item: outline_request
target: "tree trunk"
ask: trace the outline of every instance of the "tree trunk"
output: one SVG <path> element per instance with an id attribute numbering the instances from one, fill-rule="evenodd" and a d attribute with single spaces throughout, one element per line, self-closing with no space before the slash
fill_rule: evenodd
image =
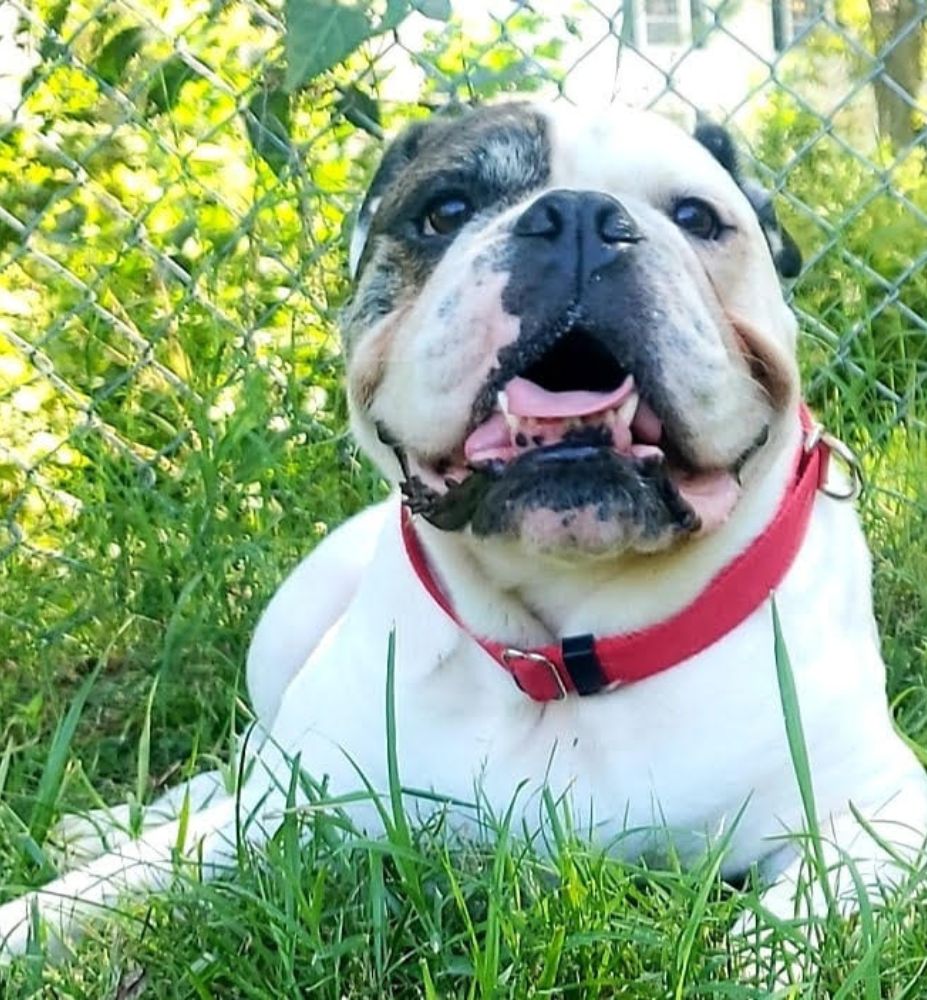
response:
<path id="1" fill-rule="evenodd" d="M 875 46 L 875 54 L 883 63 L 881 70 L 873 80 L 880 136 L 891 141 L 896 149 L 901 149 L 912 143 L 923 125 L 923 112 L 919 111 L 923 72 L 922 67 L 927 19 L 927 9 L 922 0 L 868 0 Z"/>

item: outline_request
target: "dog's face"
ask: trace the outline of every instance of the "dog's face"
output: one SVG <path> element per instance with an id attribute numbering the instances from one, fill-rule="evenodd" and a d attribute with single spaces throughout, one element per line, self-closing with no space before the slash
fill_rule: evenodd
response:
<path id="1" fill-rule="evenodd" d="M 658 115 L 621 109 L 592 117 L 571 109 L 508 103 L 414 125 L 388 149 L 358 218 L 351 253 L 358 284 L 345 320 L 349 398 L 357 436 L 390 478 L 404 481 L 414 504 L 441 528 L 513 538 L 531 551 L 606 554 L 655 551 L 723 524 L 780 439 L 776 432 L 796 403 L 795 322 L 782 297 L 776 271 L 795 271 L 798 256 L 757 186 L 741 183 L 727 134 L 710 126 L 690 136 Z"/>

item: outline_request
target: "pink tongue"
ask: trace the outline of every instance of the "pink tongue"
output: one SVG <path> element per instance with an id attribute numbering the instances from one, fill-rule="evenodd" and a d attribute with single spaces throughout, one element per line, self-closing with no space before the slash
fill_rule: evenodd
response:
<path id="1" fill-rule="evenodd" d="M 673 477 L 677 489 L 682 498 L 688 502 L 702 522 L 701 532 L 707 532 L 714 530 L 726 521 L 737 501 L 740 489 L 732 474 L 726 471 L 718 471 L 677 479 Z"/>
<path id="2" fill-rule="evenodd" d="M 583 417 L 609 410 L 623 403 L 631 394 L 634 388 L 633 376 L 628 375 L 621 386 L 611 392 L 583 391 L 551 392 L 528 380 L 518 377 L 512 379 L 505 387 L 509 413 L 521 417 L 548 418 Z"/>
<path id="3" fill-rule="evenodd" d="M 498 457 L 508 457 L 513 454 L 514 450 L 511 445 L 509 428 L 503 414 L 497 412 L 470 434 L 464 444 L 465 457 L 469 462 L 478 459 L 485 460 Z"/>

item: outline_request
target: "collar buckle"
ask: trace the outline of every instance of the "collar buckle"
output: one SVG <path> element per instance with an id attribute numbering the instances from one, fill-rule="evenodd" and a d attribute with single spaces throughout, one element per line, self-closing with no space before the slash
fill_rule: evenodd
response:
<path id="1" fill-rule="evenodd" d="M 826 457 L 822 463 L 819 490 L 827 496 L 839 501 L 853 502 L 861 496 L 865 485 L 865 481 L 860 461 L 854 451 L 840 439 L 826 431 L 821 424 L 814 423 L 805 435 L 803 446 L 804 453 L 808 455 L 821 445 L 826 451 Z M 846 471 L 848 484 L 831 484 L 828 474 L 830 459 L 835 457 Z"/>
<path id="2" fill-rule="evenodd" d="M 533 663 L 543 664 L 548 670 L 557 685 L 557 695 L 555 700 L 559 701 L 566 699 L 568 693 L 562 677 L 555 663 L 546 655 L 533 651 L 527 651 L 512 647 L 507 647 L 501 651 L 501 658 L 506 667 L 510 669 L 515 677 L 512 667 L 512 660 L 521 660 Z"/>

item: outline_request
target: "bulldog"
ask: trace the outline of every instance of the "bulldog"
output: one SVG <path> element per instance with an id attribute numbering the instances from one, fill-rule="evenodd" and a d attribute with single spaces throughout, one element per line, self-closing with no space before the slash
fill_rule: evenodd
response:
<path id="1" fill-rule="evenodd" d="M 395 760 L 405 793 L 406 808 L 421 819 L 440 807 L 462 837 L 479 830 L 481 804 L 529 835 L 545 824 L 544 791 L 565 805 L 594 843 L 625 857 L 696 859 L 723 840 L 722 874 L 730 879 L 756 868 L 769 882 L 763 904 L 779 918 L 879 894 L 908 875 L 927 831 L 927 783 L 921 767 L 892 726 L 870 593 L 870 560 L 840 460 L 848 457 L 803 408 L 795 354 L 797 327 L 778 280 L 796 274 L 801 260 L 762 189 L 741 174 L 730 137 L 715 125 L 689 132 L 652 113 L 507 103 L 414 123 L 387 150 L 358 215 L 350 254 L 355 290 L 343 322 L 348 397 L 356 439 L 396 488 L 393 497 L 336 529 L 291 575 L 267 607 L 250 648 L 247 682 L 261 732 L 246 743 L 245 782 L 232 796 L 208 773 L 151 806 L 142 838 L 111 829 L 99 838 L 87 818 L 64 823 L 93 858 L 56 881 L 0 908 L 0 941 L 7 957 L 25 949 L 38 914 L 57 938 L 121 892 L 157 889 L 173 877 L 181 835 L 206 877 L 234 865 L 239 836 L 260 844 L 281 822 L 295 765 L 334 797 L 389 786 L 387 708 L 395 720 Z M 803 804 L 783 711 L 783 675 L 796 690 L 815 801 Z M 831 884 L 803 894 L 799 872 L 812 813 Z M 357 826 L 375 832 L 381 823 L 374 801 L 350 806 Z M 775 609 L 791 669 L 776 657 Z M 191 815 L 172 818 L 185 799 Z"/>

